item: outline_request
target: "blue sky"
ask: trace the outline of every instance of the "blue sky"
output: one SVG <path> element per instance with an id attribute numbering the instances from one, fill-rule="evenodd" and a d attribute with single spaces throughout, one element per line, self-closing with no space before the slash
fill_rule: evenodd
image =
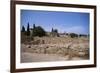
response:
<path id="1" fill-rule="evenodd" d="M 66 32 L 68 32 L 66 33 L 71 32 L 79 34 L 89 34 L 89 23 L 90 25 L 89 20 L 90 20 L 89 17 L 89 13 L 85 13 L 73 12 L 63 12 L 49 11 L 43 11 L 29 10 L 21 10 L 21 28 L 23 25 L 26 29 L 28 21 L 30 25 L 30 27 L 31 29 L 34 23 L 36 26 L 41 26 L 47 31 L 51 31 L 52 28 L 57 29 L 58 29 L 58 32 L 62 33 Z"/>

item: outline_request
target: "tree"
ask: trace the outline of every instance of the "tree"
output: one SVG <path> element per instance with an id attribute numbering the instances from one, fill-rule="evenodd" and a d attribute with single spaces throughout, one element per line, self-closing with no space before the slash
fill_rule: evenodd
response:
<path id="1" fill-rule="evenodd" d="M 27 27 L 27 36 L 31 35 L 30 34 L 30 27 L 28 22 Z"/>
<path id="2" fill-rule="evenodd" d="M 52 27 L 51 33 L 52 32 L 54 31 Z"/>
<path id="3" fill-rule="evenodd" d="M 26 27 L 22 26 L 22 30 L 20 31 L 25 32 L 25 28 Z"/>
<path id="4" fill-rule="evenodd" d="M 88 35 L 84 34 L 79 34 L 79 37 L 88 37 Z"/>
<path id="5" fill-rule="evenodd" d="M 56 29 L 53 31 L 56 33 L 58 33 L 58 30 Z"/>
<path id="6" fill-rule="evenodd" d="M 55 36 L 59 37 L 59 34 L 57 29 L 53 29 L 52 27 L 51 34 L 53 37 Z"/>
<path id="7" fill-rule="evenodd" d="M 56 30 L 55 28 L 54 33 L 56 33 L 57 37 L 59 37 L 59 34 L 57 28 Z"/>
<path id="8" fill-rule="evenodd" d="M 33 36 L 37 36 L 41 37 L 46 35 L 46 33 L 44 29 L 40 26 L 38 26 L 34 28 L 33 31 Z"/>
<path id="9" fill-rule="evenodd" d="M 70 33 L 70 36 L 71 38 L 78 37 L 78 34 L 72 33 Z"/>
<path id="10" fill-rule="evenodd" d="M 33 24 L 33 29 L 35 29 L 35 24 Z"/>

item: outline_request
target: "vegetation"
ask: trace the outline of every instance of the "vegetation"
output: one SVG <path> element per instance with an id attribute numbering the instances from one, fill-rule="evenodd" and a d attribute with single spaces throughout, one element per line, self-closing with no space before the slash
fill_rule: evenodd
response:
<path id="1" fill-rule="evenodd" d="M 40 26 L 38 26 L 34 28 L 33 31 L 33 36 L 37 36 L 41 37 L 46 35 L 46 33 L 44 29 Z"/>
<path id="2" fill-rule="evenodd" d="M 71 38 L 78 37 L 78 34 L 72 33 L 70 33 L 70 36 Z"/>
<path id="3" fill-rule="evenodd" d="M 34 30 L 36 26 L 34 25 L 36 24 L 33 24 L 33 28 Z"/>
<path id="4" fill-rule="evenodd" d="M 56 36 L 59 37 L 59 34 L 57 29 L 53 29 L 53 27 L 51 31 L 52 36 Z"/>
<path id="5" fill-rule="evenodd" d="M 25 32 L 25 28 L 26 27 L 22 26 L 22 30 L 20 31 Z"/>
<path id="6" fill-rule="evenodd" d="M 30 27 L 28 22 L 27 27 L 27 36 L 31 35 L 30 34 Z"/>
<path id="7" fill-rule="evenodd" d="M 31 36 L 31 38 L 35 37 L 36 36 L 42 37 L 47 35 L 47 32 L 40 26 L 35 26 L 35 24 L 33 24 L 33 28 L 31 30 L 30 27 L 29 22 L 27 25 L 27 28 L 25 32 L 25 28 L 26 27 L 22 26 L 22 31 L 21 29 L 22 34 L 27 36 Z M 77 35 L 79 34 L 73 33 L 68 33 L 65 32 L 65 34 L 62 34 L 67 36 L 68 35 L 72 38 L 79 37 L 77 36 L 82 37 L 89 37 L 89 35 L 81 34 Z M 53 29 L 52 27 L 49 37 L 50 36 L 56 37 L 55 36 L 59 37 L 60 35 L 57 29 Z"/>
<path id="8" fill-rule="evenodd" d="M 81 34 L 78 36 L 83 37 L 88 37 L 90 35 Z"/>

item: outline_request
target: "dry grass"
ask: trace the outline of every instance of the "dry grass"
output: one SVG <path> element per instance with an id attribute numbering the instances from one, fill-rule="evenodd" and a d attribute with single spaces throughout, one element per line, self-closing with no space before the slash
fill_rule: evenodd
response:
<path id="1" fill-rule="evenodd" d="M 66 59 L 63 60 L 74 60 L 74 59 L 78 60 L 81 59 L 79 60 L 84 59 L 89 59 L 89 39 L 85 37 L 76 38 L 64 37 L 40 37 L 42 38 L 38 37 L 34 37 L 34 40 L 29 41 L 31 42 L 26 42 L 21 44 L 21 50 L 22 54 L 23 52 L 39 54 L 43 54 L 47 55 L 45 54 L 51 55 L 55 54 L 59 56 L 63 56 L 61 57 Z M 48 58 L 49 60 L 49 55 Z"/>

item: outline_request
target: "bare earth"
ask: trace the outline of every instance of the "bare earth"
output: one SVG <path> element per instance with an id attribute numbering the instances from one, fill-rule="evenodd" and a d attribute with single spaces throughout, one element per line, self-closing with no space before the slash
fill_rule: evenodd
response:
<path id="1" fill-rule="evenodd" d="M 25 52 L 21 54 L 22 59 L 20 60 L 24 63 L 31 62 L 38 62 L 51 61 L 63 61 L 61 60 L 65 61 L 69 59 L 69 58 L 68 54 L 66 57 L 60 56 L 53 54 L 43 54 L 29 53 Z M 73 60 L 82 60 L 82 58 L 78 57 L 73 57 Z"/>
<path id="2" fill-rule="evenodd" d="M 49 54 L 51 55 L 47 54 L 42 54 L 32 53 L 28 53 L 24 52 L 23 54 L 22 52 L 22 62 L 37 62 L 50 61 L 60 61 L 65 59 L 65 58 L 54 54 Z M 66 57 L 67 60 L 67 55 Z"/>
<path id="3" fill-rule="evenodd" d="M 75 60 L 82 60 L 89 59 L 89 42 L 88 38 L 81 38 L 75 39 L 77 38 L 62 37 L 56 37 L 52 38 L 46 37 L 38 38 L 37 36 L 34 41 L 32 41 L 30 42 L 32 43 L 22 43 L 21 46 L 21 61 L 22 63 L 35 62 L 44 62 L 48 61 L 46 62 L 51 61 L 60 61 Z M 35 42 L 35 45 L 34 42 L 35 41 L 36 41 L 39 40 L 40 40 L 40 43 L 39 41 L 39 43 L 37 43 Z M 44 42 L 41 42 L 41 41 L 42 40 L 44 40 Z"/>

